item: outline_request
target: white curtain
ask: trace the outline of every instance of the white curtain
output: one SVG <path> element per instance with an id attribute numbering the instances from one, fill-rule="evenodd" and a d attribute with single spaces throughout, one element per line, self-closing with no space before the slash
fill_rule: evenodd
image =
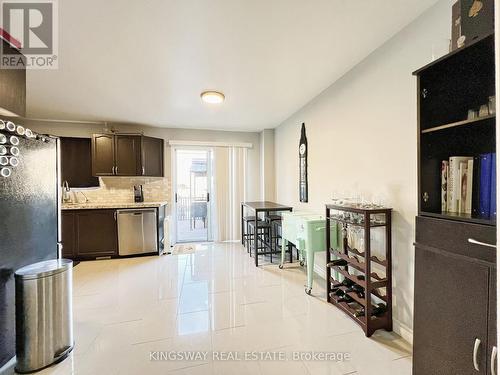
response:
<path id="1" fill-rule="evenodd" d="M 215 213 L 215 241 L 229 241 L 240 239 L 241 223 L 241 202 L 245 200 L 246 194 L 245 185 L 247 148 L 239 147 L 214 147 L 214 167 Z"/>

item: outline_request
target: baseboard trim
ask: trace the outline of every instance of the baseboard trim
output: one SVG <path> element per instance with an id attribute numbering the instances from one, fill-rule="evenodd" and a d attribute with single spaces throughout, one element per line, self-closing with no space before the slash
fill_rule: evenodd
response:
<path id="1" fill-rule="evenodd" d="M 393 318 L 393 331 L 406 341 L 406 342 L 412 346 L 413 346 L 413 330 L 411 329 L 406 325 L 400 321 L 396 319 Z"/>

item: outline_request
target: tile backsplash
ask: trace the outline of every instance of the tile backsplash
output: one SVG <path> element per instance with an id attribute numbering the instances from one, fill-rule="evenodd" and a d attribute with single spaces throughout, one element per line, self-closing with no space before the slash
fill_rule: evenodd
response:
<path id="1" fill-rule="evenodd" d="M 151 178 L 137 177 L 99 177 L 100 187 L 96 188 L 82 189 L 71 188 L 73 202 L 84 202 L 85 198 L 77 191 L 82 191 L 88 198 L 90 202 L 101 203 L 127 203 L 134 202 L 133 185 L 143 185 L 144 199 L 147 202 L 161 202 L 168 201 L 170 197 L 170 183 L 167 178 L 149 177 Z"/>

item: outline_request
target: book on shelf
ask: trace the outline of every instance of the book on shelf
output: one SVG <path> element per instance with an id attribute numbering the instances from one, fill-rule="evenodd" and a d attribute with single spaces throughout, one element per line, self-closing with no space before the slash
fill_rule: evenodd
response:
<path id="1" fill-rule="evenodd" d="M 466 204 L 466 199 L 468 188 L 467 183 L 468 177 L 467 179 L 468 171 L 467 172 L 468 165 L 468 161 L 466 162 L 460 162 L 459 167 L 459 181 L 460 187 L 459 185 L 458 206 L 458 213 L 466 213 L 467 209 Z"/>
<path id="2" fill-rule="evenodd" d="M 480 158 L 480 170 L 479 193 L 479 215 L 482 217 L 490 217 L 491 188 L 491 174 L 492 158 L 492 154 L 482 154 Z"/>
<path id="3" fill-rule="evenodd" d="M 449 157 L 449 168 L 447 182 L 447 206 L 445 211 L 452 213 L 465 213 L 469 208 L 465 205 L 467 186 L 467 170 L 468 162 L 473 159 L 472 157 L 456 156 Z"/>
<path id="4" fill-rule="evenodd" d="M 487 218 L 496 219 L 497 210 L 496 207 L 497 203 L 496 194 L 496 153 L 480 154 L 480 178 L 478 190 L 479 200 L 479 207 L 478 212 L 479 216 Z"/>
<path id="5" fill-rule="evenodd" d="M 473 157 L 459 157 L 453 156 L 441 163 L 441 207 L 443 212 L 467 214 L 477 217 L 496 219 L 496 153 L 488 153 Z"/>
<path id="6" fill-rule="evenodd" d="M 467 189 L 466 193 L 465 204 L 465 213 L 467 214 L 471 214 L 472 212 L 473 187 L 474 165 L 474 161 L 475 160 L 472 159 L 468 160 L 466 182 Z"/>
<path id="7" fill-rule="evenodd" d="M 448 180 L 449 166 L 449 162 L 447 161 L 442 161 L 441 166 L 441 208 L 443 212 L 446 212 L 447 210 L 448 194 L 447 196 L 448 190 Z"/>
<path id="8" fill-rule="evenodd" d="M 479 184 L 481 172 L 481 156 L 474 156 L 474 163 L 473 180 L 474 186 L 473 184 L 472 199 L 472 216 L 476 217 L 480 217 L 479 203 L 480 199 L 480 193 Z"/>
<path id="9" fill-rule="evenodd" d="M 496 195 L 497 191 L 496 178 L 496 153 L 492 153 L 491 174 L 491 185 L 490 206 L 490 217 L 495 220 L 496 220 L 497 210 L 497 204 Z"/>

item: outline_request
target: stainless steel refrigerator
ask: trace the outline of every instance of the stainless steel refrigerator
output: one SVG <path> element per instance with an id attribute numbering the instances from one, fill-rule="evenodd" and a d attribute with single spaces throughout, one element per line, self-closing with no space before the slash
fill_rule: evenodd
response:
<path id="1" fill-rule="evenodd" d="M 22 128 L 11 132 L 6 129 L 0 130 L 0 155 L 0 164 L 9 164 L 0 166 L 0 330 L 0 369 L 15 356 L 15 302 L 14 273 L 16 269 L 29 264 L 44 260 L 54 259 L 58 257 L 58 233 L 59 211 L 58 184 L 57 139 L 51 137 L 36 135 L 29 137 L 25 134 L 16 134 L 16 131 L 23 133 Z M 6 122 L 0 121 L 0 127 L 5 126 Z"/>

